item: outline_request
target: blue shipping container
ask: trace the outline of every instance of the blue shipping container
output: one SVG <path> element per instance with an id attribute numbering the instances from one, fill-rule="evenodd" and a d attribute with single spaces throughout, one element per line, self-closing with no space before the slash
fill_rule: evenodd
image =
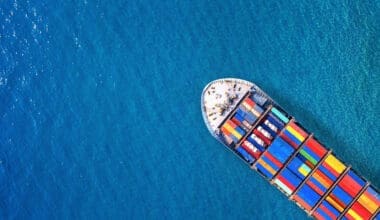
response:
<path id="1" fill-rule="evenodd" d="M 284 130 L 283 133 L 285 135 L 292 141 L 297 144 L 298 147 L 302 142 L 300 141 L 289 132 L 290 131 Z"/>
<path id="2" fill-rule="evenodd" d="M 290 171 L 290 170 L 286 168 L 282 170 L 281 175 L 281 176 L 289 182 L 295 187 L 296 187 L 301 183 L 301 179 L 299 178 Z"/>
<path id="3" fill-rule="evenodd" d="M 303 199 L 306 203 L 312 207 L 314 207 L 318 201 L 318 200 L 322 197 L 318 194 L 311 188 L 307 185 L 303 185 L 301 189 L 298 191 L 297 195 Z"/>
<path id="4" fill-rule="evenodd" d="M 270 172 L 265 169 L 261 164 L 257 163 L 256 166 L 256 167 L 260 173 L 261 172 L 265 176 L 269 178 L 272 178 L 273 176 Z"/>
<path id="5" fill-rule="evenodd" d="M 282 129 L 284 126 L 285 125 L 274 116 L 273 117 L 272 113 L 269 113 L 267 118 L 269 122 L 270 122 L 278 128 L 278 129 Z"/>
<path id="6" fill-rule="evenodd" d="M 326 170 L 328 169 L 324 167 L 323 164 L 317 168 L 321 171 L 332 180 L 334 181 L 338 178 L 336 177 L 328 170 Z"/>
<path id="7" fill-rule="evenodd" d="M 244 120 L 244 119 L 240 114 L 236 113 L 234 117 L 240 122 L 243 122 Z"/>
<path id="8" fill-rule="evenodd" d="M 241 147 L 240 146 L 237 150 L 240 154 L 241 155 L 242 155 L 245 160 L 250 163 L 253 163 L 255 159 L 247 152 Z"/>
<path id="9" fill-rule="evenodd" d="M 337 186 L 332 190 L 331 194 L 338 198 L 342 203 L 346 206 L 351 202 L 353 198 L 342 189 L 340 188 L 342 187 Z"/>
<path id="10" fill-rule="evenodd" d="M 287 168 L 293 172 L 295 174 L 301 179 L 304 179 L 305 178 L 303 174 L 298 171 L 298 170 L 304 163 L 296 157 L 289 163 L 289 164 Z"/>

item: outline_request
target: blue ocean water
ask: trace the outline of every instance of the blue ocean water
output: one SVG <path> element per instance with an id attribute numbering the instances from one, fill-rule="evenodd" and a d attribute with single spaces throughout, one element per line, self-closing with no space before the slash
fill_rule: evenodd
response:
<path id="1" fill-rule="evenodd" d="M 261 87 L 346 162 L 361 172 L 375 185 L 380 186 L 380 134 L 378 120 L 380 78 L 379 1 L 364 1 L 356 2 L 332 0 L 322 1 L 252 1 L 244 0 L 204 1 L 200 0 L 188 1 L 102 1 L 98 0 L 68 1 L 5 0 L 0 7 L 0 219 L 228 219 L 307 219 L 306 214 L 210 136 L 203 122 L 200 109 L 200 97 L 202 89 L 209 81 L 224 77 L 237 77 L 253 81 Z"/>

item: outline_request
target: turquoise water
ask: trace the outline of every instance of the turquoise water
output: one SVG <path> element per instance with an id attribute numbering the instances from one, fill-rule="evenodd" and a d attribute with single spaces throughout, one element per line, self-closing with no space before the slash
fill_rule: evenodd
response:
<path id="1" fill-rule="evenodd" d="M 380 186 L 380 133 L 378 124 L 380 76 L 379 53 L 379 1 L 362 1 L 358 3 L 338 1 L 231 1 L 90 1 L 10 1 L 1 2 L 0 12 L 0 218 L 5 219 L 191 219 L 307 219 L 306 215 L 277 190 L 251 170 L 224 147 L 210 136 L 203 122 L 200 109 L 200 97 L 202 89 L 209 81 L 224 77 L 239 77 L 255 82 L 346 162 L 361 172 L 375 185 Z"/>

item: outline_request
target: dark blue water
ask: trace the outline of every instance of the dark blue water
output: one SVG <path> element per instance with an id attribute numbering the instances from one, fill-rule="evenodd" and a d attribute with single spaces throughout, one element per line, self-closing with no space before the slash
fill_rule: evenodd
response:
<path id="1" fill-rule="evenodd" d="M 362 1 L 358 3 L 347 1 L 237 1 L 116 1 L 27 1 L 5 0 L 0 7 L 0 219 L 94 219 L 307 219 L 306 215 L 277 190 L 250 169 L 210 136 L 203 122 L 200 110 L 200 97 L 202 89 L 209 81 L 224 77 L 240 77 L 255 82 L 292 114 L 347 163 L 352 165 L 376 185 L 380 185 L 380 130 L 378 125 L 380 85 L 379 1 Z"/>

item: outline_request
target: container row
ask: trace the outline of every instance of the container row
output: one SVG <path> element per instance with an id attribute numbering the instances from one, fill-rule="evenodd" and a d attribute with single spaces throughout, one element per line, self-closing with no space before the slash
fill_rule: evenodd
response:
<path id="1" fill-rule="evenodd" d="M 272 142 L 274 138 L 278 135 L 280 131 L 284 128 L 285 124 L 280 118 L 270 112 L 263 117 L 263 118 L 252 131 L 247 137 L 246 139 L 242 141 L 240 146 L 238 146 L 237 151 L 244 160 L 251 164 L 261 156 L 262 154 Z"/>

